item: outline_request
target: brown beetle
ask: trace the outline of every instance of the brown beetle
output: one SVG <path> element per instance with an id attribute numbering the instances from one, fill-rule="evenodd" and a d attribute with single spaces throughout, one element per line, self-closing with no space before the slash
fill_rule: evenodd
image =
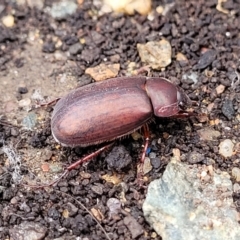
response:
<path id="1" fill-rule="evenodd" d="M 85 146 L 97 144 L 103 142 L 108 142 L 131 133 L 144 126 L 145 140 L 145 145 L 141 160 L 141 164 L 144 160 L 146 151 L 149 141 L 148 130 L 146 124 L 154 115 L 158 117 L 181 117 L 191 115 L 184 110 L 191 105 L 191 101 L 181 88 L 173 84 L 165 78 L 143 77 L 119 77 L 91 84 L 74 90 L 64 97 L 59 100 L 54 109 L 51 124 L 52 133 L 55 139 L 63 145 L 72 147 L 77 146 Z M 57 182 L 73 168 L 95 156 L 111 145 L 109 144 L 104 147 L 72 164 L 65 171 L 59 178 L 48 186 Z"/>
<path id="2" fill-rule="evenodd" d="M 59 100 L 55 107 L 52 118 L 51 127 L 53 136 L 57 141 L 66 146 L 85 146 L 97 144 L 103 142 L 111 141 L 133 132 L 141 127 L 153 117 L 153 114 L 158 117 L 165 117 L 180 116 L 186 113 L 184 109 L 190 105 L 191 101 L 182 89 L 163 78 L 141 77 L 119 77 L 91 84 L 74 90 L 64 97 Z"/>

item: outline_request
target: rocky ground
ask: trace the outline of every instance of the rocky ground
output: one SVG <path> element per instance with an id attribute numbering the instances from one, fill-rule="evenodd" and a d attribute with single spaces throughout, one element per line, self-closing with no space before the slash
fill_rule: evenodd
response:
<path id="1" fill-rule="evenodd" d="M 152 1 L 152 12 L 147 15 L 136 13 L 131 16 L 125 13 L 106 13 L 101 1 L 65 1 L 0 0 L 0 173 L 0 239 L 78 239 L 130 239 L 162 239 L 145 219 L 142 207 L 150 181 L 161 177 L 172 156 L 195 169 L 211 169 L 229 174 L 233 185 L 233 199 L 235 208 L 240 212 L 240 187 L 238 183 L 240 179 L 240 142 L 239 138 L 240 108 L 240 67 L 239 63 L 240 43 L 240 1 L 183 1 Z M 145 168 L 144 188 L 140 187 L 136 179 L 137 165 L 142 149 L 143 139 L 141 131 L 116 142 L 114 146 L 87 164 L 78 167 L 56 185 L 46 188 L 33 188 L 28 185 L 40 185 L 53 180 L 60 175 L 66 166 L 83 156 L 96 150 L 100 146 L 92 146 L 85 148 L 69 148 L 60 146 L 51 136 L 50 119 L 54 104 L 48 106 L 44 104 L 63 96 L 72 89 L 99 80 L 93 71 L 100 65 L 105 73 L 103 77 L 133 75 L 143 66 L 150 65 L 149 75 L 166 77 L 172 82 L 181 86 L 195 104 L 190 110 L 197 112 L 198 116 L 183 120 L 175 119 L 156 119 L 149 124 L 151 135 L 150 147 L 148 151 L 148 164 Z M 149 57 L 141 53 L 140 44 L 145 47 L 147 42 L 161 40 L 167 50 L 162 57 L 153 64 L 148 62 Z M 206 176 L 199 173 L 201 179 Z M 148 74 L 143 71 L 142 75 Z"/>

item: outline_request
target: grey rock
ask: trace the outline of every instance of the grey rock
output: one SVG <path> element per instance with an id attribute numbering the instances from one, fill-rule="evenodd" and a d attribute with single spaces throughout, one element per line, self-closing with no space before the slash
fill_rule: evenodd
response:
<path id="1" fill-rule="evenodd" d="M 233 118 L 235 111 L 234 109 L 232 100 L 228 99 L 226 99 L 223 104 L 222 108 L 222 112 L 224 115 L 225 116 L 229 119 L 227 120 L 231 120 Z"/>
<path id="2" fill-rule="evenodd" d="M 91 187 L 92 191 L 99 195 L 102 195 L 103 193 L 103 185 L 98 183 L 99 184 L 96 183 L 95 185 Z"/>
<path id="3" fill-rule="evenodd" d="M 21 210 L 27 213 L 29 213 L 31 211 L 30 207 L 25 203 L 27 202 L 24 202 L 19 206 L 20 210 Z"/>
<path id="4" fill-rule="evenodd" d="M 229 174 L 225 172 L 216 172 L 212 174 L 208 174 L 208 180 L 206 183 L 201 176 L 206 176 L 206 166 L 195 168 L 172 159 L 168 165 L 161 179 L 153 181 L 149 186 L 147 196 L 143 206 L 144 216 L 149 223 L 162 238 L 164 240 L 203 240 L 235 240 L 240 239 L 239 217 L 238 213 L 233 205 L 232 192 L 232 185 Z"/>
<path id="5" fill-rule="evenodd" d="M 205 159 L 204 155 L 199 153 L 195 151 L 191 152 L 188 154 L 188 162 L 192 164 L 199 163 L 197 162 L 201 162 Z"/>
<path id="6" fill-rule="evenodd" d="M 54 3 L 53 4 L 51 8 L 51 9 L 48 10 L 51 16 L 56 19 L 63 20 L 69 15 L 70 15 L 74 14 L 77 9 L 77 4 L 72 0 L 62 0 L 62 1 Z"/>
<path id="7" fill-rule="evenodd" d="M 22 124 L 24 128 L 31 130 L 34 128 L 37 123 L 37 115 L 35 113 L 31 112 L 29 113 L 28 114 L 28 115 L 24 117 L 23 121 L 22 119 Z"/>
<path id="8" fill-rule="evenodd" d="M 153 168 L 157 169 L 158 168 L 161 166 L 161 162 L 160 158 L 156 157 L 157 158 L 151 158 L 151 163 L 153 167 Z"/>
<path id="9" fill-rule="evenodd" d="M 30 8 L 34 8 L 34 7 L 40 10 L 42 10 L 44 6 L 44 0 L 27 0 L 27 3 Z"/>
<path id="10" fill-rule="evenodd" d="M 217 52 L 215 50 L 211 49 L 212 50 L 209 50 L 203 54 L 201 56 L 196 66 L 193 66 L 198 69 L 200 69 L 198 70 L 204 69 L 210 65 L 215 59 L 217 55 Z"/>
<path id="11" fill-rule="evenodd" d="M 115 146 L 108 155 L 105 160 L 108 164 L 109 169 L 114 169 L 119 171 L 123 169 L 128 166 L 132 162 L 132 158 L 127 150 L 123 145 L 118 145 L 120 146 Z"/>
<path id="12" fill-rule="evenodd" d="M 150 160 L 151 159 L 156 158 L 156 153 L 154 152 L 150 152 L 149 155 Z"/>
<path id="13" fill-rule="evenodd" d="M 78 43 L 75 43 L 77 44 L 72 44 L 74 45 L 70 46 L 69 51 L 71 55 L 75 55 L 81 53 L 81 52 L 83 49 L 83 48 L 82 44 Z"/>
<path id="14" fill-rule="evenodd" d="M 22 223 L 17 226 L 18 225 L 13 226 L 15 227 L 9 230 L 11 239 L 16 240 L 40 240 L 45 238 L 47 232 L 47 228 L 37 223 L 31 222 L 22 222 Z"/>
<path id="15" fill-rule="evenodd" d="M 16 128 L 11 128 L 11 135 L 14 136 L 18 136 L 19 134 L 19 130 Z"/>
<path id="16" fill-rule="evenodd" d="M 199 78 L 199 77 L 198 73 L 191 71 L 189 72 L 188 72 L 184 74 L 183 74 L 182 78 L 182 82 L 189 85 L 192 84 L 196 84 L 198 82 Z"/>
<path id="17" fill-rule="evenodd" d="M 143 235 L 143 229 L 141 225 L 137 222 L 135 218 L 129 215 L 130 216 L 125 217 L 123 221 L 124 223 L 127 227 L 131 233 L 132 237 L 132 239 L 134 239 L 141 235 L 142 233 Z"/>
<path id="18" fill-rule="evenodd" d="M 116 198 L 109 198 L 107 202 L 107 206 L 109 209 L 109 217 L 111 218 L 112 215 L 117 215 L 118 213 L 121 209 L 121 202 Z"/>
<path id="19" fill-rule="evenodd" d="M 96 45 L 100 45 L 102 43 L 106 41 L 106 38 L 102 35 L 95 31 L 93 31 L 92 30 L 91 35 L 93 41 Z"/>
<path id="20" fill-rule="evenodd" d="M 69 216 L 71 217 L 75 216 L 78 212 L 78 208 L 70 202 L 69 201 L 66 205 L 67 210 L 68 208 Z"/>

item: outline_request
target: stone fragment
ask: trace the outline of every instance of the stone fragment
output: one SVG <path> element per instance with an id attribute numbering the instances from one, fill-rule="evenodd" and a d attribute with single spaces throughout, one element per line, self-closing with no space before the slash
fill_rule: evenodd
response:
<path id="1" fill-rule="evenodd" d="M 90 75 L 93 79 L 97 81 L 101 81 L 106 79 L 115 77 L 117 76 L 120 69 L 120 64 L 105 64 L 103 63 L 95 67 L 87 68 L 85 72 L 85 73 Z"/>
<path id="2" fill-rule="evenodd" d="M 74 1 L 68 0 L 64 0 L 57 2 L 53 3 L 51 8 L 48 10 L 51 16 L 56 19 L 61 20 L 63 20 L 67 18 L 67 16 L 74 14 L 77 9 L 78 5 Z"/>
<path id="3" fill-rule="evenodd" d="M 165 39 L 163 39 L 159 41 L 152 41 L 148 42 L 145 44 L 137 44 L 137 49 L 141 59 L 141 61 L 149 65 L 154 69 L 159 70 L 168 66 L 171 62 L 172 51 L 170 43 Z"/>
<path id="4" fill-rule="evenodd" d="M 17 225 L 16 225 L 11 229 L 9 229 L 9 231 L 11 239 L 24 240 L 40 240 L 45 238 L 47 232 L 47 228 L 38 223 L 34 222 L 22 222 L 21 224 Z"/>
<path id="5" fill-rule="evenodd" d="M 13 27 L 14 25 L 14 17 L 11 15 L 6 15 L 8 16 L 4 16 L 2 19 L 2 23 L 5 24 L 3 25 L 9 28 Z"/>
<path id="6" fill-rule="evenodd" d="M 120 0 L 122 1 L 116 0 L 104 0 L 105 5 L 107 5 L 112 11 L 120 13 L 125 13 L 131 15 L 132 15 L 136 12 L 140 13 L 142 15 L 147 15 L 151 10 L 152 1 L 150 0 Z"/>
<path id="7" fill-rule="evenodd" d="M 235 111 L 234 109 L 232 100 L 228 99 L 226 99 L 223 104 L 222 108 L 222 112 L 224 116 L 228 118 L 228 120 L 231 120 L 233 118 Z"/>
<path id="8" fill-rule="evenodd" d="M 215 59 L 217 55 L 217 52 L 215 50 L 209 49 L 211 50 L 208 50 L 200 56 L 200 58 L 196 66 L 195 67 L 200 70 L 204 69 L 210 65 Z"/>
<path id="9" fill-rule="evenodd" d="M 229 157 L 231 157 L 233 155 L 234 151 L 234 146 L 233 142 L 229 139 L 226 139 L 222 141 L 219 146 L 219 153 L 226 158 Z"/>
<path id="10" fill-rule="evenodd" d="M 207 240 L 236 240 L 240 239 L 239 216 L 237 211 L 233 204 L 233 187 L 228 173 L 219 171 L 211 172 L 210 169 L 203 166 L 196 168 L 178 161 L 173 158 L 167 167 L 161 179 L 156 180 L 150 183 L 146 199 L 143 205 L 143 212 L 146 219 L 156 232 L 161 236 L 163 240 L 198 240 L 202 239 Z"/>
<path id="11" fill-rule="evenodd" d="M 132 235 L 132 239 L 136 239 L 139 236 L 143 234 L 143 229 L 141 225 L 137 222 L 135 218 L 129 215 L 130 216 L 125 217 L 123 221 L 124 223 L 127 227 L 131 233 Z"/>
<path id="12" fill-rule="evenodd" d="M 207 128 L 203 128 L 197 131 L 200 138 L 202 140 L 212 141 L 219 137 L 221 135 L 219 131 L 213 130 L 212 128 L 206 127 Z"/>

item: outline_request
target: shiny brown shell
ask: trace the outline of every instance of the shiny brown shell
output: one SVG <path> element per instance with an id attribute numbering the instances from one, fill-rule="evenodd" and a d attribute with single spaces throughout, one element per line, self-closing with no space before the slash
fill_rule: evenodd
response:
<path id="1" fill-rule="evenodd" d="M 164 117 L 168 117 L 174 115 L 180 110 L 179 105 L 179 101 L 184 97 L 186 97 L 184 93 L 178 90 L 176 86 L 165 79 L 161 78 L 131 77 L 119 77 L 87 85 L 74 90 L 60 100 L 56 105 L 53 112 L 51 124 L 52 133 L 55 139 L 63 145 L 72 146 L 82 146 L 93 145 L 102 142 L 110 141 L 128 134 L 139 128 L 146 123 L 152 118 L 154 111 L 157 116 Z"/>

